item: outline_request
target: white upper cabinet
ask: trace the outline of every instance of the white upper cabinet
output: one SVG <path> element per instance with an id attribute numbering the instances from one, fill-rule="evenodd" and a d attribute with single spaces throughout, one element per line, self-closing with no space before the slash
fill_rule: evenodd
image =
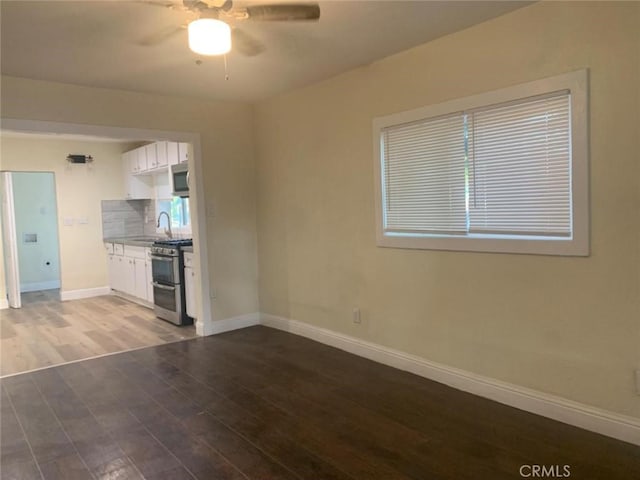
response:
<path id="1" fill-rule="evenodd" d="M 124 153 L 123 156 L 130 156 L 130 173 L 134 175 L 141 174 L 148 172 L 161 171 L 172 165 L 188 161 L 189 157 L 189 144 L 167 141 L 162 141 L 149 144 Z"/>
<path id="2" fill-rule="evenodd" d="M 137 164 L 137 168 L 136 173 L 139 173 L 148 170 L 147 161 L 147 152 L 145 147 L 141 147 L 133 151 L 136 152 Z"/>
<path id="3" fill-rule="evenodd" d="M 157 149 L 157 143 L 152 143 L 142 147 L 145 151 L 146 159 L 146 170 L 152 170 L 158 168 Z"/>
<path id="4" fill-rule="evenodd" d="M 123 158 L 126 164 L 128 165 L 127 170 L 130 174 L 134 174 L 138 173 L 139 168 L 138 166 L 137 151 L 133 150 L 133 151 L 126 152 L 123 154 Z"/>
<path id="5" fill-rule="evenodd" d="M 137 153 L 135 150 L 130 152 L 126 152 L 122 155 L 125 191 L 125 199 L 149 199 L 153 198 L 153 181 L 146 176 L 138 175 L 134 175 L 134 167 L 137 167 L 138 158 L 137 157 Z"/>
<path id="6" fill-rule="evenodd" d="M 179 158 L 178 143 L 176 142 L 166 142 L 167 144 L 167 153 L 168 165 L 173 165 L 179 163 L 180 159 Z"/>
<path id="7" fill-rule="evenodd" d="M 164 141 L 162 142 L 157 142 L 154 144 L 156 148 L 156 157 L 155 168 L 163 168 L 168 165 L 167 148 L 167 144 L 171 142 Z"/>
<path id="8" fill-rule="evenodd" d="M 182 143 L 178 143 L 178 149 L 179 161 L 180 163 L 184 162 L 188 162 L 189 158 L 189 145 L 188 143 L 184 143 L 180 142 Z"/>
<path id="9" fill-rule="evenodd" d="M 167 141 L 162 141 L 149 144 L 124 153 L 122 155 L 125 177 L 125 199 L 143 199 L 160 198 L 167 199 L 171 198 L 170 179 L 171 175 L 170 166 L 183 162 L 188 162 L 190 144 Z"/>

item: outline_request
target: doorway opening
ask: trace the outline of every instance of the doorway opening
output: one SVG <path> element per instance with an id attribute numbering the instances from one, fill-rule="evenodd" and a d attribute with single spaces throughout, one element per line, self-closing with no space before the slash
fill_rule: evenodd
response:
<path id="1" fill-rule="evenodd" d="M 16 239 L 18 255 L 18 267 L 20 283 L 20 296 L 26 295 L 23 299 L 30 302 L 42 300 L 59 300 L 59 291 L 61 284 L 59 252 L 59 238 L 57 222 L 57 209 L 55 177 L 53 172 L 11 172 L 13 185 L 14 207 L 16 227 Z"/>
<path id="2" fill-rule="evenodd" d="M 209 335 L 215 332 L 212 308 L 209 268 L 209 254 L 206 239 L 207 224 L 205 207 L 203 171 L 201 153 L 200 136 L 196 133 L 180 131 L 164 131 L 125 127 L 113 127 L 94 125 L 62 123 L 31 120 L 3 119 L 3 130 L 19 134 L 38 135 L 56 135 L 68 138 L 116 139 L 127 142 L 138 142 L 142 139 L 158 142 L 165 141 L 191 144 L 191 151 L 187 162 L 191 174 L 189 214 L 195 253 L 194 260 L 198 268 L 198 281 L 195 286 L 197 319 L 195 328 L 198 335 Z M 64 300 L 83 297 L 72 297 L 65 294 L 64 284 L 61 295 Z M 10 266 L 5 263 L 5 272 L 9 275 Z M 0 308 L 3 308 L 2 299 L 0 299 Z"/>
<path id="3" fill-rule="evenodd" d="M 3 198 L 2 221 L 4 232 L 5 253 L 9 254 L 6 263 L 12 264 L 12 268 L 7 269 L 8 303 L 11 308 L 20 308 L 25 300 L 29 303 L 37 302 L 46 299 L 47 301 L 60 300 L 59 292 L 61 284 L 55 177 L 53 172 L 3 172 Z"/>

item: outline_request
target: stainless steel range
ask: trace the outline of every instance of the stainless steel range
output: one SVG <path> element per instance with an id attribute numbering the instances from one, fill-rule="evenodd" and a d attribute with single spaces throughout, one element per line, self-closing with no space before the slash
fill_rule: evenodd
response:
<path id="1" fill-rule="evenodd" d="M 178 325 L 188 325 L 193 323 L 193 318 L 188 316 L 186 312 L 184 273 L 184 254 L 181 247 L 192 246 L 192 239 L 168 239 L 154 242 L 151 248 L 152 272 L 154 296 L 154 311 L 157 317 Z"/>

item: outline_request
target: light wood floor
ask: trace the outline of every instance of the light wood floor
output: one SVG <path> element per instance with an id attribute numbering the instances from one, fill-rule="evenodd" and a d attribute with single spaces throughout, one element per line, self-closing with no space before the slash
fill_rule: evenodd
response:
<path id="1" fill-rule="evenodd" d="M 195 337 L 194 326 L 178 327 L 156 318 L 152 310 L 115 296 L 102 296 L 79 300 L 60 302 L 58 290 L 39 292 L 31 292 L 22 295 L 23 309 L 7 309 L 0 311 L 0 376 L 8 375 L 76 360 Z"/>

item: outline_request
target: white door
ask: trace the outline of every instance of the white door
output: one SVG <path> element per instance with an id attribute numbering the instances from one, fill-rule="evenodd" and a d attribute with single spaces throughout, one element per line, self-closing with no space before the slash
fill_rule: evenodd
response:
<path id="1" fill-rule="evenodd" d="M 9 307 L 14 308 L 21 308 L 20 284 L 20 280 L 18 260 L 17 237 L 15 219 L 14 201 L 12 176 L 10 172 L 3 172 L 0 178 L 2 194 L 2 231 L 4 263 L 7 287 L 7 298 Z"/>

